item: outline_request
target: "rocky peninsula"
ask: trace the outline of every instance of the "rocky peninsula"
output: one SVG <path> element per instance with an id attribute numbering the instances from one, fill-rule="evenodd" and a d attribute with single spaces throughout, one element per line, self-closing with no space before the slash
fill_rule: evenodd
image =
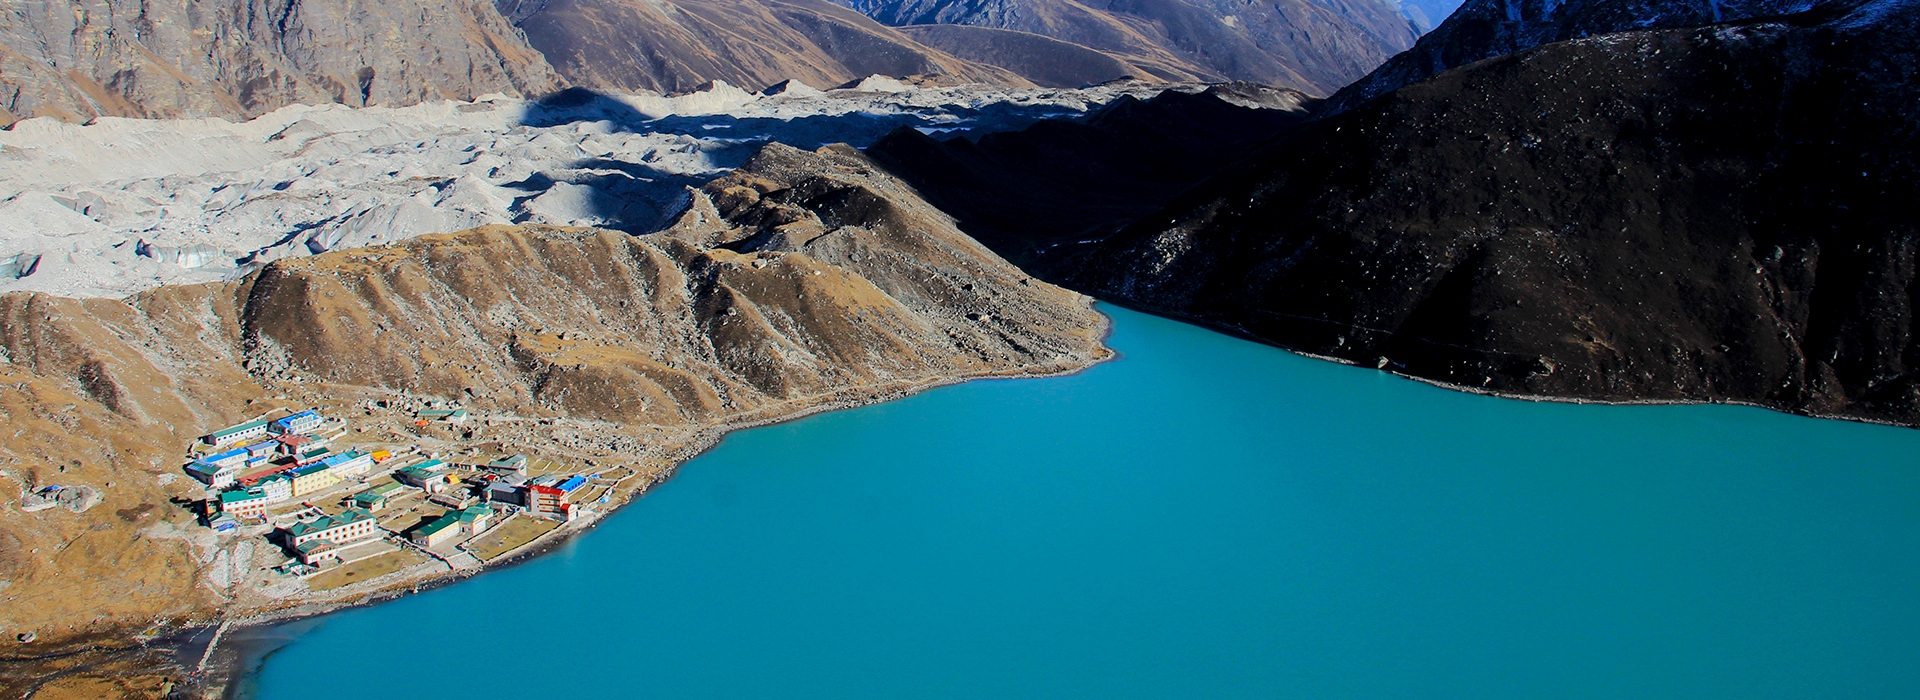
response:
<path id="1" fill-rule="evenodd" d="M 284 408 L 309 407 L 352 418 L 356 439 L 427 445 L 450 451 L 530 454 L 547 461 L 587 464 L 616 477 L 603 507 L 545 535 L 520 553 L 578 531 L 661 480 L 728 430 L 887 398 L 969 378 L 1067 373 L 1104 359 L 1104 321 L 1081 295 L 1032 279 L 955 229 L 952 221 L 849 147 L 809 150 L 768 145 L 740 168 L 691 192 L 689 205 L 664 231 L 643 235 L 586 227 L 498 226 L 276 261 L 236 281 L 160 287 L 125 299 L 74 299 L 24 291 L 0 296 L 1 381 L 0 420 L 13 436 L 0 450 L 0 473 L 26 491 L 57 484 L 96 488 L 104 500 L 85 512 L 1 510 L 0 574 L 6 581 L 0 624 L 12 646 L 0 670 L 5 691 L 37 697 L 152 697 L 179 690 L 214 691 L 219 682 L 195 687 L 192 629 L 309 614 L 377 600 L 468 573 L 433 562 L 322 591 L 264 572 L 284 554 L 196 524 L 202 487 L 181 475 L 178 447 L 209 430 Z M 474 417 L 458 428 L 414 421 L 410 410 L 430 403 L 462 406 Z"/>

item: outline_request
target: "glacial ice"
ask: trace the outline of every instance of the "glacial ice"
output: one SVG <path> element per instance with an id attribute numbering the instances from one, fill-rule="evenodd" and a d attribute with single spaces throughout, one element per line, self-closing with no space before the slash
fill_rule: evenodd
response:
<path id="1" fill-rule="evenodd" d="M 639 232 L 657 229 L 684 204 L 687 189 L 741 164 L 764 142 L 775 140 L 808 149 L 839 140 L 862 146 L 896 127 L 1011 130 L 1045 117 L 1085 112 L 1127 93 L 1143 99 L 1167 87 L 1121 84 L 1074 90 L 1008 90 L 975 86 L 927 88 L 871 77 L 849 89 L 820 91 L 795 83 L 772 95 L 756 94 L 722 83 L 688 95 L 573 95 L 563 100 L 532 101 L 489 94 L 471 102 L 439 102 L 400 108 L 297 105 L 247 121 L 99 119 L 83 126 L 42 118 L 25 120 L 0 133 L 0 292 L 30 290 L 66 296 L 123 297 L 155 286 L 234 279 L 274 259 L 385 243 L 493 223 L 537 223 L 603 227 Z"/>

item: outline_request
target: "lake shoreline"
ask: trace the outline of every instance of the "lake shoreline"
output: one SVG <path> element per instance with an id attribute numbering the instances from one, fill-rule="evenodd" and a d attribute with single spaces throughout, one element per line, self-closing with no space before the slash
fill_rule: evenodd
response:
<path id="1" fill-rule="evenodd" d="M 319 700 L 342 678 L 338 654 L 400 630 L 460 630 L 472 616 L 522 607 L 567 617 L 533 630 L 488 630 L 486 655 L 527 668 L 631 668 L 642 674 L 568 674 L 541 692 L 586 697 L 620 696 L 1013 698 L 1324 695 L 1331 698 L 1435 694 L 1523 700 L 1562 682 L 1612 695 L 1688 698 L 1730 687 L 1744 697 L 1900 697 L 1918 678 L 1904 661 L 1919 642 L 1905 592 L 1920 579 L 1911 507 L 1920 479 L 1910 466 L 1920 433 L 1737 408 L 1552 407 L 1440 390 L 1326 363 L 1176 322 L 1103 306 L 1118 326 L 1108 343 L 1127 360 L 1050 382 L 976 382 L 896 402 L 731 435 L 637 510 L 536 564 L 414 600 L 270 629 L 279 650 L 242 683 L 257 698 Z M 413 673 L 367 691 L 370 698 L 402 700 L 436 692 L 443 680 Z M 481 658 L 465 648 L 425 647 L 409 659 L 441 668 Z M 474 696 L 513 698 L 524 688 L 481 680 Z"/>
<path id="2" fill-rule="evenodd" d="M 1862 416 L 1793 410 L 1785 407 L 1734 399 L 1608 399 L 1511 392 L 1454 383 L 1397 370 L 1391 367 L 1373 367 L 1347 358 L 1313 353 L 1257 336 L 1240 327 L 1191 315 L 1148 307 L 1120 299 L 1099 297 L 1099 302 L 1192 325 L 1236 338 L 1276 348 L 1303 357 L 1364 369 L 1371 369 L 1450 391 L 1537 403 L 1615 406 L 1678 406 L 1719 405 L 1757 408 L 1782 414 L 1816 419 L 1844 421 L 1920 430 L 1920 425 Z"/>
<path id="3" fill-rule="evenodd" d="M 349 609 L 369 607 L 464 581 L 474 576 L 527 563 L 560 549 L 679 473 L 680 467 L 714 448 L 731 432 L 805 419 L 815 415 L 884 403 L 935 389 L 976 381 L 1038 379 L 1070 376 L 1118 358 L 1119 354 L 1104 343 L 1114 330 L 1111 317 L 1099 313 L 1103 325 L 1096 348 L 1085 361 L 1063 362 L 1041 367 L 955 375 L 882 387 L 855 387 L 839 391 L 786 412 L 770 409 L 694 430 L 661 459 L 670 465 L 658 477 L 619 491 L 618 497 L 608 507 L 566 524 L 478 568 L 415 574 L 403 571 L 374 580 L 348 587 L 370 587 L 332 600 L 296 602 L 285 607 L 254 612 L 244 616 L 179 629 L 168 636 L 192 638 L 205 629 L 226 625 L 226 634 L 245 637 L 247 633 Z M 197 678 L 203 697 L 240 698 L 234 684 L 257 670 L 249 661 L 260 661 L 273 652 L 261 654 L 241 643 L 203 651 L 204 664 L 201 669 L 178 668 L 180 675 Z"/>

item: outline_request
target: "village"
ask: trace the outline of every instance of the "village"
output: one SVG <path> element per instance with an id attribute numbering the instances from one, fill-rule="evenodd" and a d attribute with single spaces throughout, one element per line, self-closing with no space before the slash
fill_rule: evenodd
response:
<path id="1" fill-rule="evenodd" d="M 185 472 L 208 488 L 202 505 L 204 523 L 222 536 L 264 537 L 286 555 L 283 563 L 265 568 L 277 576 L 326 582 L 315 589 L 366 581 L 434 559 L 455 570 L 472 569 L 514 554 L 545 534 L 608 502 L 616 484 L 633 474 L 626 466 L 588 474 L 529 459 L 526 455 L 452 455 L 413 444 L 348 444 L 354 434 L 346 419 L 311 410 L 273 412 L 202 436 L 187 449 Z M 463 407 L 439 407 L 414 410 L 414 424 L 458 426 L 470 418 Z"/>

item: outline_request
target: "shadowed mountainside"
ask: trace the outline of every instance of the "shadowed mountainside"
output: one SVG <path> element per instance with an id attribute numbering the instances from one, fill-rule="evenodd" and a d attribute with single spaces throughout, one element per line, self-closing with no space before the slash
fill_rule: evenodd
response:
<path id="1" fill-rule="evenodd" d="M 1031 279 L 955 229 L 950 220 L 848 147 L 809 152 L 771 144 L 744 167 L 699 189 L 689 209 L 665 232 L 641 237 L 607 230 L 498 226 L 275 262 L 240 282 L 159 288 L 124 300 L 59 298 L 30 292 L 0 295 L 0 379 L 14 388 L 0 396 L 0 426 L 17 436 L 0 447 L 0 474 L 24 487 L 51 483 L 89 485 L 105 494 L 105 505 L 83 514 L 0 510 L 0 574 L 9 579 L 0 630 L 40 634 L 0 666 L 0 687 L 21 690 L 91 657 L 48 657 L 98 640 L 123 640 L 155 621 L 177 623 L 297 605 L 359 600 L 368 590 L 286 597 L 260 587 L 247 540 L 216 540 L 185 508 L 200 490 L 180 475 L 176 450 L 201 432 L 280 406 L 318 406 L 376 433 L 410 440 L 411 422 L 378 418 L 372 407 L 431 398 L 460 400 L 482 417 L 470 431 L 494 433 L 544 421 L 513 439 L 514 448 L 566 460 L 611 463 L 670 453 L 697 431 L 892 395 L 959 378 L 1072 370 L 1101 359 L 1103 321 L 1083 296 Z M 152 666 L 114 674 L 167 673 Z"/>
<path id="2" fill-rule="evenodd" d="M 1522 394 L 1617 400 L 1729 400 L 1830 415 L 1920 423 L 1920 349 L 1913 337 L 1920 241 L 1912 203 L 1920 200 L 1915 72 L 1920 13 L 1908 0 L 1892 0 L 1768 21 L 1695 29 L 1631 32 L 1558 43 L 1455 70 L 1291 131 L 1254 161 L 1210 181 L 1102 246 L 1073 280 L 1079 287 L 1163 313 L 1208 321 L 1281 345 L 1466 386 Z"/>
<path id="3" fill-rule="evenodd" d="M 1425 80 L 1449 69 L 1551 43 L 1622 31 L 1689 27 L 1805 11 L 1815 4 L 1814 0 L 1621 0 L 1605 2 L 1564 2 L 1557 0 L 1469 0 L 1448 18 L 1438 27 L 1418 40 L 1414 47 L 1392 58 L 1329 99 L 1321 111 L 1333 114 L 1398 88 Z"/>
<path id="4" fill-rule="evenodd" d="M 134 2 L 127 0 L 89 0 L 67 3 L 29 2 L 0 5 L 0 126 L 39 115 L 80 122 L 95 116 L 166 118 L 210 116 L 248 118 L 291 103 L 322 103 L 402 105 L 438 99 L 470 99 L 483 94 L 540 95 L 559 87 L 558 79 L 540 53 L 486 0 L 363 2 L 359 0 L 238 0 Z"/>
<path id="5" fill-rule="evenodd" d="M 867 148 L 868 155 L 921 192 L 929 201 L 957 218 L 960 228 L 1034 274 L 1051 278 L 1074 268 L 1076 258 L 1098 241 L 1172 201 L 1175 196 L 1242 156 L 1250 147 L 1307 118 L 1310 101 L 1298 92 L 1247 84 L 1222 84 L 1197 93 L 1168 91 L 1145 101 L 1126 97 L 1086 118 L 1046 120 L 1020 131 L 938 139 L 912 129 L 898 129 Z"/>

